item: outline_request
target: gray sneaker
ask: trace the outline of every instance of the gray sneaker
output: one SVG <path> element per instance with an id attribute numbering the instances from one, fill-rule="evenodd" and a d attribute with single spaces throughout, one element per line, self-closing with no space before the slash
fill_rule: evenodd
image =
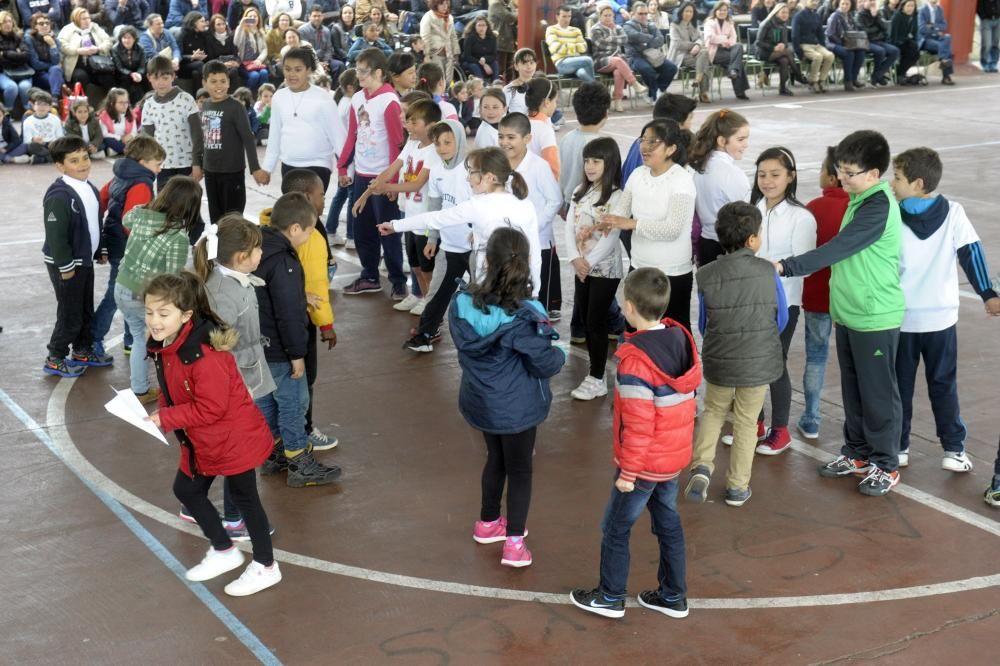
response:
<path id="1" fill-rule="evenodd" d="M 296 457 L 288 459 L 288 465 L 287 486 L 292 487 L 300 487 L 324 485 L 332 483 L 341 475 L 342 471 L 338 466 L 327 466 L 315 460 L 311 450 L 305 450 Z"/>
<path id="2" fill-rule="evenodd" d="M 707 491 L 710 481 L 710 477 L 711 473 L 706 465 L 699 465 L 692 469 L 689 481 L 685 489 L 685 497 L 689 502 L 696 503 L 704 503 L 707 498 Z"/>
<path id="3" fill-rule="evenodd" d="M 726 488 L 725 503 L 730 506 L 739 507 L 743 506 L 748 501 L 752 495 L 750 487 L 743 489 Z"/>

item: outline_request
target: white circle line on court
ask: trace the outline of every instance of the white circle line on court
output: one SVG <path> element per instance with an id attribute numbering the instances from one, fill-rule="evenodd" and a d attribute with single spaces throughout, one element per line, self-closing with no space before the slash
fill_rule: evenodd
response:
<path id="1" fill-rule="evenodd" d="M 1000 573 L 932 584 L 861 592 L 792 596 L 741 598 L 693 598 L 688 600 L 690 608 L 728 610 L 808 607 L 871 603 L 911 599 L 978 590 L 1000 586 Z M 485 598 L 553 604 L 569 604 L 568 592 L 552 593 L 483 586 L 397 574 L 333 562 L 280 549 L 274 549 L 274 557 L 279 561 L 317 571 L 378 583 L 420 590 Z M 78 473 L 131 510 L 163 525 L 204 539 L 198 527 L 183 522 L 175 515 L 125 490 L 93 465 L 77 448 L 65 423 L 66 404 L 74 381 L 59 379 L 50 397 L 46 411 L 46 429 L 67 465 L 72 464 Z M 1000 536 L 1000 524 L 949 502 L 900 483 L 893 491 L 907 498 L 992 534 Z M 796 440 L 792 444 L 793 450 L 818 460 L 826 460 L 829 454 Z M 121 335 L 109 341 L 107 349 L 111 350 L 121 342 Z M 252 548 L 249 543 L 236 544 L 249 553 Z M 636 601 L 628 601 L 629 606 L 636 606 Z"/>

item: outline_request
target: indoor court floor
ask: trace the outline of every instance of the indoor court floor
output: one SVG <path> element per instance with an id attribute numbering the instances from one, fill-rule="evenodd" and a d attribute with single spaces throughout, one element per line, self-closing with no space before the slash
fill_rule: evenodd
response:
<path id="1" fill-rule="evenodd" d="M 849 480 L 820 479 L 815 467 L 839 451 L 842 416 L 835 351 L 828 365 L 820 440 L 776 457 L 755 459 L 752 500 L 739 510 L 724 505 L 717 482 L 706 505 L 681 504 L 687 543 L 690 617 L 675 621 L 632 604 L 620 622 L 589 615 L 568 604 L 569 590 L 597 585 L 601 518 L 612 480 L 610 398 L 581 404 L 568 396 L 586 373 L 586 352 L 573 346 L 564 370 L 551 381 L 555 397 L 550 416 L 539 431 L 529 541 L 536 562 L 521 571 L 499 566 L 500 545 L 479 546 L 469 537 L 478 512 L 482 441 L 456 410 L 460 369 L 448 334 L 432 354 L 416 355 L 400 348 L 416 318 L 391 311 L 388 295 L 344 298 L 339 289 L 359 272 L 354 252 L 340 248 L 334 300 L 339 345 L 321 353 L 315 411 L 319 427 L 340 439 L 339 448 L 318 455 L 343 467 L 344 477 L 334 486 L 290 490 L 279 476 L 259 479 L 285 580 L 252 598 L 230 598 L 221 591 L 230 574 L 202 585 L 185 582 L 182 571 L 199 561 L 207 545 L 196 528 L 180 522 L 171 489 L 178 444 L 167 447 L 105 412 L 102 405 L 129 382 L 120 344 L 121 320 L 111 330 L 115 367 L 61 382 L 40 372 L 56 308 L 41 256 L 41 201 L 54 167 L 0 166 L 0 326 L 0 449 L 6 462 L 0 477 L 0 664 L 502 664 L 817 664 L 875 662 L 882 664 L 995 664 L 1000 630 L 1000 514 L 983 503 L 1000 432 L 1000 321 L 989 320 L 961 274 L 960 391 L 974 471 L 965 475 L 943 471 L 926 391 L 917 387 L 912 458 L 899 486 L 885 498 L 863 498 Z M 751 145 L 741 166 L 750 174 L 755 156 L 768 146 L 785 145 L 798 158 L 801 201 L 818 194 L 817 170 L 826 148 L 857 128 L 885 132 L 894 152 L 925 144 L 940 151 L 946 168 L 940 191 L 964 205 L 983 240 L 993 271 L 1000 271 L 997 177 L 1000 172 L 1000 78 L 959 76 L 957 86 L 780 98 L 773 91 L 735 108 L 751 120 Z M 632 538 L 631 594 L 655 585 L 657 546 L 643 517 Z M 613 116 L 605 129 L 626 148 L 649 116 L 649 107 Z M 794 385 L 793 424 L 800 414 L 803 344 L 800 324 L 789 359 Z M 247 213 L 252 219 L 280 191 L 277 183 L 251 192 Z M 563 265 L 564 317 L 557 328 L 568 341 L 573 272 Z M 111 176 L 108 161 L 94 166 L 92 181 L 100 186 Z M 698 109 L 696 125 L 720 102 Z M 720 445 L 718 464 L 724 468 L 728 451 Z M 100 293 L 108 271 L 101 267 L 97 279 Z"/>

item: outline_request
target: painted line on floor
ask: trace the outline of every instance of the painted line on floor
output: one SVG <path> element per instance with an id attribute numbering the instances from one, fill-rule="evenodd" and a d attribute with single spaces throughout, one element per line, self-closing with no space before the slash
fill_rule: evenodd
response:
<path id="1" fill-rule="evenodd" d="M 178 517 L 132 494 L 114 482 L 85 458 L 76 446 L 65 423 L 65 408 L 74 381 L 60 379 L 50 397 L 46 412 L 47 434 L 33 420 L 24 424 L 43 440 L 64 463 L 96 493 L 100 491 L 127 508 L 165 526 L 203 538 L 199 528 L 182 522 Z M 977 590 L 1000 586 L 1000 573 L 931 584 L 862 592 L 772 597 L 738 598 L 701 598 L 689 600 L 689 605 L 696 609 L 732 610 L 830 606 L 904 600 Z M 490 587 L 397 574 L 333 562 L 280 549 L 274 549 L 275 560 L 317 571 L 378 583 L 413 589 L 476 597 L 564 605 L 569 604 L 568 592 L 556 593 Z M 894 491 L 907 498 L 992 534 L 1000 534 L 999 523 L 901 483 Z M 794 450 L 818 460 L 826 460 L 832 455 L 793 439 Z M 245 552 L 251 552 L 251 543 L 236 544 Z M 121 341 L 117 339 L 108 342 L 109 350 Z M 629 607 L 639 606 L 634 600 L 629 600 Z"/>
<path id="2" fill-rule="evenodd" d="M 71 471 L 138 539 L 152 553 L 197 597 L 262 664 L 277 666 L 281 663 L 250 629 L 244 624 L 201 583 L 193 583 L 185 578 L 185 568 L 168 549 L 130 514 L 119 500 L 105 490 L 106 485 L 102 482 L 96 482 L 93 477 L 84 474 L 64 456 L 65 447 L 57 444 L 47 431 L 43 428 L 4 391 L 0 388 L 0 400 L 17 419 L 43 444 L 68 467 Z M 57 391 L 65 385 L 71 386 L 71 380 L 57 384 Z"/>
<path id="3" fill-rule="evenodd" d="M 7 246 L 21 245 L 32 244 L 38 244 L 40 245 L 45 242 L 43 237 L 38 239 L 34 239 L 14 241 L 10 241 L 0 242 L 0 247 Z"/>

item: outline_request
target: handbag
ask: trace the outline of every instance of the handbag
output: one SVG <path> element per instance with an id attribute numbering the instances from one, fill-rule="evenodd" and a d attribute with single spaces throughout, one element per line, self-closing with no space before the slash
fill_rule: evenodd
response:
<path id="1" fill-rule="evenodd" d="M 658 68 L 665 62 L 665 54 L 662 49 L 656 48 L 647 48 L 642 50 L 642 57 L 654 68 Z"/>
<path id="2" fill-rule="evenodd" d="M 853 31 L 849 30 L 844 32 L 844 48 L 851 50 L 866 50 L 870 47 L 868 35 L 865 31 Z"/>
<path id="3" fill-rule="evenodd" d="M 29 65 L 20 65 L 13 67 L 5 67 L 0 70 L 4 74 L 15 81 L 19 81 L 31 78 L 34 76 L 35 72 Z"/>
<path id="4" fill-rule="evenodd" d="M 244 70 L 249 71 L 256 71 L 268 68 L 265 64 L 257 62 L 256 60 L 247 60 L 242 62 L 242 66 Z"/>
<path id="5" fill-rule="evenodd" d="M 86 58 L 85 64 L 85 68 L 91 72 L 97 74 L 112 73 L 114 70 L 114 64 L 112 58 L 106 55 L 97 54 Z"/>

